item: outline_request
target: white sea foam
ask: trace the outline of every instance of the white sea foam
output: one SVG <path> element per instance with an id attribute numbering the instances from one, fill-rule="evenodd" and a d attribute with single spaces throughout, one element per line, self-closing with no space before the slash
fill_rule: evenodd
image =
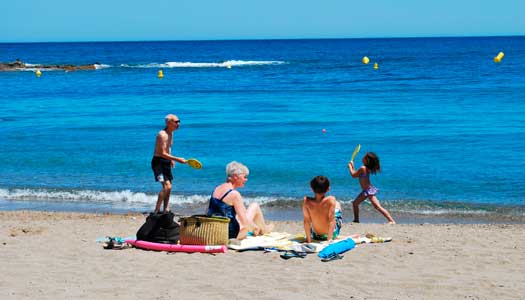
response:
<path id="1" fill-rule="evenodd" d="M 280 61 L 254 61 L 232 60 L 221 62 L 175 62 L 155 63 L 141 64 L 137 65 L 121 64 L 120 67 L 135 68 L 206 68 L 225 67 L 248 66 L 274 65 L 284 64 L 286 62 Z"/>
<path id="2" fill-rule="evenodd" d="M 416 210 L 418 209 L 410 210 L 396 210 L 399 212 L 424 215 L 430 215 L 428 216 L 435 215 L 439 216 L 448 215 L 486 215 L 493 214 L 492 212 L 481 210 L 474 210 L 456 209 L 450 208 L 452 209 L 447 209 L 425 210 Z"/>
<path id="3" fill-rule="evenodd" d="M 17 68 L 18 71 L 24 71 L 35 72 L 40 69 L 37 64 L 25 64 L 25 67 L 23 68 Z"/>
<path id="4" fill-rule="evenodd" d="M 148 194 L 140 192 L 133 192 L 129 190 L 115 191 L 78 190 L 62 190 L 40 189 L 0 189 L 0 199 L 10 200 L 29 201 L 83 202 L 94 203 L 134 203 L 138 204 L 145 203 L 151 204 L 156 202 L 157 198 L 157 194 Z M 192 205 L 207 203 L 209 199 L 209 195 L 175 195 L 171 194 L 171 203 L 175 204 Z M 277 199 L 269 197 L 249 197 L 243 199 L 248 202 L 256 202 L 262 204 L 271 202 Z"/>
<path id="5" fill-rule="evenodd" d="M 110 66 L 112 65 L 102 64 L 95 64 L 94 63 L 95 69 L 99 70 L 97 69 L 103 69 L 112 67 Z"/>
<path id="6" fill-rule="evenodd" d="M 105 191 L 83 190 L 59 190 L 37 189 L 13 189 L 9 190 L 5 189 L 0 189 L 0 198 L 11 200 L 32 200 L 55 201 L 67 201 L 90 202 L 150 202 L 156 199 L 156 196 L 133 192 L 128 190 L 120 191 Z"/>

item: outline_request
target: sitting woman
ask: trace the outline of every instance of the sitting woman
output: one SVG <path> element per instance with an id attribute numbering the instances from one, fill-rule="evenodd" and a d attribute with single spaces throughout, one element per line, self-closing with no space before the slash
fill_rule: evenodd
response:
<path id="1" fill-rule="evenodd" d="M 243 202 L 241 195 L 236 189 L 244 187 L 248 179 L 249 172 L 248 168 L 244 165 L 235 161 L 231 161 L 226 167 L 226 171 L 227 177 L 226 182 L 216 187 L 211 196 L 207 216 L 221 216 L 230 218 L 229 229 L 229 238 L 245 239 L 249 231 L 253 231 L 254 235 L 261 235 L 271 231 L 271 226 L 266 224 L 260 207 L 257 203 L 252 203 L 246 208 Z"/>

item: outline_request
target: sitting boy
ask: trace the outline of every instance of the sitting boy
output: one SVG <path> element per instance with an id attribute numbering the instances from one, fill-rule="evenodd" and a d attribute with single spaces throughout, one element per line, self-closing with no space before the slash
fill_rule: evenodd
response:
<path id="1" fill-rule="evenodd" d="M 303 201 L 304 228 L 306 235 L 306 241 L 310 242 L 313 240 L 324 240 L 331 241 L 339 235 L 342 224 L 341 206 L 334 196 L 328 196 L 324 195 L 329 191 L 329 186 L 330 184 L 328 178 L 323 176 L 315 176 L 310 183 L 311 188 L 314 193 L 314 197 L 309 197 L 305 196 Z"/>

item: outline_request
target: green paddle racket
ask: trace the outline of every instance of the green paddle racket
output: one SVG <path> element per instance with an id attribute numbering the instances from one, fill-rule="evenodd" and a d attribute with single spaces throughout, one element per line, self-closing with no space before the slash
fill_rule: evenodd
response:
<path id="1" fill-rule="evenodd" d="M 353 162 L 355 157 L 360 150 L 361 147 L 360 144 L 358 144 L 353 152 L 351 159 L 352 163 Z"/>

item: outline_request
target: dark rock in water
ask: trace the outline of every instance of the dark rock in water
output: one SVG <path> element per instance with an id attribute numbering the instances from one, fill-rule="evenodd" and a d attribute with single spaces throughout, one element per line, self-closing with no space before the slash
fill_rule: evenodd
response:
<path id="1" fill-rule="evenodd" d="M 22 71 L 31 69 L 31 70 L 35 69 L 46 70 L 62 70 L 67 71 L 90 70 L 96 70 L 96 64 L 84 65 L 31 65 L 29 66 L 17 59 L 16 61 L 12 62 L 8 62 L 6 63 L 0 62 L 0 71 Z"/>

